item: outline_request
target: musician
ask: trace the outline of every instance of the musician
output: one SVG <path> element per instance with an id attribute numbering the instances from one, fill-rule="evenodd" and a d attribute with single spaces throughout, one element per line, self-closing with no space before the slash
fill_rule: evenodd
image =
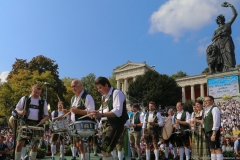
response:
<path id="1" fill-rule="evenodd" d="M 189 132 L 185 130 L 189 129 L 190 119 L 190 114 L 186 111 L 183 110 L 183 106 L 182 102 L 178 102 L 176 105 L 177 112 L 173 117 L 172 122 L 173 126 L 175 129 L 174 139 L 178 148 L 179 148 L 180 158 L 180 160 L 183 160 L 184 156 L 184 151 L 185 149 L 186 160 L 189 160 L 190 158 L 190 154 L 189 150 L 190 144 L 189 138 L 190 140 L 189 133 Z M 177 131 L 181 133 L 180 134 L 178 133 L 177 132 Z"/>
<path id="2" fill-rule="evenodd" d="M 64 102 L 60 101 L 58 103 L 58 110 L 53 111 L 51 114 L 52 120 L 53 122 L 57 120 L 62 120 L 63 118 L 64 113 L 63 112 L 63 103 Z M 60 140 L 64 139 L 63 138 L 63 137 L 58 134 L 52 134 L 51 138 L 52 144 L 51 146 L 52 160 L 56 159 L 54 158 L 54 154 L 56 151 L 56 143 L 59 137 L 60 136 Z M 62 151 L 63 145 L 60 145 L 60 152 Z M 60 155 L 61 155 L 65 153 L 60 153 Z"/>
<path id="3" fill-rule="evenodd" d="M 163 127 L 163 123 L 162 118 L 160 112 L 156 111 L 155 112 L 156 106 L 155 102 L 151 101 L 149 103 L 149 112 L 145 114 L 142 128 L 143 128 L 142 140 L 143 139 L 144 139 L 146 143 L 146 159 L 149 160 L 150 160 L 150 145 L 151 141 L 149 140 L 153 140 L 152 141 L 154 148 L 155 159 L 157 160 L 159 159 L 159 155 L 158 144 L 157 146 L 159 139 L 159 130 L 162 125 Z"/>
<path id="4" fill-rule="evenodd" d="M 128 117 L 126 107 L 126 100 L 124 95 L 122 91 L 119 90 L 112 87 L 108 79 L 104 77 L 98 77 L 95 81 L 95 85 L 100 93 L 103 95 L 102 100 L 102 104 L 99 111 L 97 111 L 91 112 L 91 116 L 94 118 L 101 118 L 102 116 L 102 129 L 103 127 L 102 136 L 102 146 L 101 151 L 102 149 L 103 160 L 113 160 L 113 158 L 111 154 L 111 152 L 115 147 L 117 142 L 122 134 L 124 129 L 124 125 L 128 119 Z"/>
<path id="5" fill-rule="evenodd" d="M 204 115 L 203 106 L 203 101 L 199 100 L 198 99 L 195 103 L 195 112 L 193 112 L 191 118 L 192 136 L 192 151 L 191 149 L 192 157 L 195 159 L 208 159 L 207 157 L 207 153 L 205 139 L 205 134 L 203 130 L 203 113 Z"/>
<path id="6" fill-rule="evenodd" d="M 71 114 L 71 118 L 72 122 L 74 122 L 82 120 L 92 120 L 88 117 L 82 119 L 78 119 L 81 117 L 88 114 L 88 112 L 95 110 L 95 106 L 94 101 L 91 95 L 84 91 L 82 83 L 78 80 L 76 79 L 71 82 L 71 86 L 72 90 L 75 95 L 72 97 L 71 102 L 71 106 L 72 106 L 70 110 Z M 82 140 L 77 138 L 78 137 L 75 137 L 73 138 L 74 142 L 73 142 L 77 149 L 77 150 L 79 153 L 80 160 L 83 160 L 85 156 L 85 160 L 87 160 L 89 155 L 89 153 L 85 153 L 84 155 L 83 144 Z M 74 147 L 73 148 L 73 160 L 76 160 L 76 153 Z M 65 109 L 64 112 L 67 112 Z"/>
<path id="7" fill-rule="evenodd" d="M 144 114 L 141 114 L 139 111 L 139 105 L 137 104 L 133 104 L 132 106 L 132 110 L 133 114 L 129 117 L 131 118 L 127 121 L 129 121 L 129 125 L 128 127 L 130 128 L 129 135 L 130 146 L 132 154 L 132 160 L 135 160 L 135 154 L 136 150 L 135 149 L 135 144 L 137 148 L 138 158 L 141 159 L 141 150 L 140 146 L 141 134 L 142 127 L 144 116 Z"/>
<path id="8" fill-rule="evenodd" d="M 23 117 L 20 122 L 20 125 L 24 125 L 26 124 L 30 126 L 33 126 L 45 124 L 45 122 L 48 118 L 49 117 L 48 113 L 47 102 L 40 97 L 41 92 L 42 90 L 40 85 L 38 84 L 36 84 L 32 86 L 32 91 L 30 96 L 25 96 L 21 98 L 16 107 L 16 112 L 17 110 L 18 114 L 23 116 Z M 21 158 L 21 152 L 26 140 L 25 138 L 21 138 L 21 134 L 19 133 L 18 132 L 17 140 L 15 156 L 15 160 L 20 160 Z M 37 151 L 38 141 L 35 141 L 31 152 L 30 153 L 31 158 L 34 160 L 36 159 Z"/>
<path id="9" fill-rule="evenodd" d="M 223 160 L 223 157 L 220 145 L 220 111 L 217 106 L 214 105 L 214 99 L 213 97 L 209 95 L 204 98 L 205 107 L 204 110 L 204 127 L 206 135 L 206 144 L 208 148 L 210 148 L 211 155 L 211 159 Z"/>
<path id="10" fill-rule="evenodd" d="M 169 146 L 171 142 L 173 149 L 173 154 L 175 159 L 177 156 L 177 150 L 176 145 L 174 140 L 174 136 L 172 135 L 168 138 L 170 139 L 164 140 L 165 146 L 165 159 L 168 159 L 169 150 Z M 168 117 L 165 121 L 165 122 L 169 120 L 171 120 L 171 122 L 174 115 L 174 113 L 173 109 L 170 108 L 168 111 Z"/>

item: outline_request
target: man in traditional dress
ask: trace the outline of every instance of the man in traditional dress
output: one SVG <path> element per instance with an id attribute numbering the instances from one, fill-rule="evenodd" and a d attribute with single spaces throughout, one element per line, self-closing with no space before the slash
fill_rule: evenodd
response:
<path id="1" fill-rule="evenodd" d="M 41 125 L 45 124 L 45 122 L 49 117 L 47 105 L 47 102 L 43 99 L 40 96 L 42 90 L 40 84 L 36 84 L 32 86 L 32 92 L 30 96 L 25 96 L 20 99 L 16 107 L 16 112 L 17 110 L 18 114 L 23 116 L 22 120 L 20 121 L 21 125 L 25 125 L 32 126 Z M 19 132 L 17 139 L 16 149 L 15 154 L 15 160 L 19 160 L 21 159 L 22 149 L 27 139 L 21 137 L 20 133 Z M 35 144 L 30 153 L 31 159 L 35 160 L 37 155 L 37 148 L 39 140 L 34 140 L 34 144 Z"/>
<path id="2" fill-rule="evenodd" d="M 58 109 L 54 111 L 51 113 L 52 119 L 53 122 L 57 120 L 62 120 L 63 118 L 64 113 L 63 112 L 63 103 L 64 102 L 60 101 L 58 103 Z M 56 154 L 56 143 L 59 137 L 60 136 L 60 141 L 64 138 L 59 134 L 54 133 L 56 134 L 52 134 L 51 139 L 52 143 L 51 148 L 52 160 L 56 159 L 54 157 L 55 152 Z M 61 143 L 60 148 L 60 157 L 61 157 L 65 154 L 61 152 L 65 149 L 63 149 L 63 145 Z"/>
<path id="3" fill-rule="evenodd" d="M 158 144 L 157 146 L 159 139 L 159 131 L 161 126 L 162 128 L 163 124 L 162 118 L 160 112 L 156 111 L 156 106 L 155 102 L 151 101 L 149 103 L 149 112 L 145 114 L 142 129 L 143 127 L 143 131 L 142 138 L 146 143 L 146 159 L 149 160 L 150 160 L 150 144 L 152 141 L 154 148 L 155 160 L 159 160 L 159 153 Z"/>
<path id="4" fill-rule="evenodd" d="M 122 134 L 124 129 L 124 125 L 128 119 L 127 111 L 126 106 L 126 101 L 125 96 L 122 91 L 119 90 L 112 87 L 109 81 L 106 77 L 98 77 L 95 81 L 95 85 L 100 93 L 103 95 L 102 98 L 102 104 L 99 111 L 95 111 L 91 112 L 91 117 L 94 118 L 101 118 L 103 131 L 102 132 L 102 146 L 101 151 L 102 149 L 103 160 L 113 160 L 113 158 L 111 154 L 111 152 L 115 147 L 119 139 Z"/>
<path id="5" fill-rule="evenodd" d="M 180 160 L 183 160 L 184 158 L 184 152 L 185 150 L 186 160 L 188 160 L 190 159 L 190 150 L 189 152 L 190 142 L 189 131 L 186 130 L 189 129 L 190 119 L 190 114 L 186 111 L 183 110 L 183 106 L 182 102 L 178 102 L 176 105 L 177 112 L 173 117 L 172 122 L 176 132 L 175 131 L 174 139 L 178 148 L 180 156 Z"/>
<path id="6" fill-rule="evenodd" d="M 206 144 L 208 148 L 210 148 L 211 155 L 211 159 L 214 160 L 222 160 L 223 158 L 223 157 L 220 145 L 220 127 L 221 119 L 220 121 L 221 116 L 220 111 L 217 106 L 214 105 L 214 98 L 211 96 L 206 96 L 204 99 L 205 104 L 204 113 L 204 127 L 206 135 Z"/>
<path id="7" fill-rule="evenodd" d="M 75 95 L 72 97 L 71 101 L 71 105 L 72 107 L 70 109 L 71 114 L 71 118 L 72 122 L 74 122 L 84 120 L 91 120 L 91 118 L 89 117 L 87 117 L 80 119 L 83 115 L 86 115 L 92 111 L 95 110 L 95 106 L 94 101 L 91 95 L 85 91 L 83 86 L 81 82 L 77 79 L 76 79 L 71 82 L 71 86 L 72 90 Z M 73 149 L 72 147 L 73 159 L 75 160 L 76 158 L 76 154 L 75 147 L 76 147 L 79 154 L 80 160 L 89 160 L 89 153 L 84 153 L 84 146 L 82 141 L 83 140 L 77 137 L 74 137 L 73 140 Z M 64 112 L 67 112 L 65 109 Z"/>

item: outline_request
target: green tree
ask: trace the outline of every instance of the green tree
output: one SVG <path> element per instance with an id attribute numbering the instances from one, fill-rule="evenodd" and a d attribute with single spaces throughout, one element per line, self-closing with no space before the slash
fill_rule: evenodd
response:
<path id="1" fill-rule="evenodd" d="M 8 105 L 7 102 L 10 103 L 15 104 L 12 101 L 13 97 L 14 98 L 12 93 L 13 93 L 12 89 L 8 83 L 2 83 L 4 84 L 0 85 L 0 116 L 6 116 L 10 117 L 11 115 L 11 106 Z"/>
<path id="2" fill-rule="evenodd" d="M 51 84 L 47 87 L 47 99 L 48 103 L 50 103 L 52 110 L 57 108 L 57 103 L 58 101 L 57 94 L 64 103 L 65 101 L 63 95 L 66 94 L 66 88 L 63 83 L 61 79 L 59 79 L 58 70 L 58 64 L 55 63 L 55 61 L 41 55 L 38 56 L 34 57 L 33 57 L 31 61 L 27 63 L 27 60 L 20 59 L 16 59 L 16 62 L 12 65 L 12 69 L 7 79 L 9 81 L 8 83 L 12 81 L 11 79 L 15 76 L 19 74 L 20 81 L 15 83 L 18 83 L 22 85 L 20 89 L 16 89 L 17 90 L 21 91 L 14 94 L 20 94 L 18 95 L 16 96 L 16 100 L 20 95 L 26 95 L 27 91 L 29 95 L 29 87 L 36 83 L 42 84 L 42 97 L 46 98 L 46 88 L 43 82 L 47 82 Z M 18 84 L 12 83 L 8 85 L 12 88 L 12 86 L 14 91 L 16 87 L 14 86 Z M 37 77 L 37 75 L 40 75 L 44 77 Z M 24 87 L 28 89 L 23 89 Z"/>
<path id="3" fill-rule="evenodd" d="M 51 83 L 55 83 L 54 77 L 52 76 L 50 71 L 44 72 L 46 73 L 39 74 L 38 71 L 31 72 L 28 70 L 19 69 L 17 74 L 12 74 L 11 78 L 0 87 L 0 109 L 1 113 L 4 113 L 4 115 L 9 115 L 11 114 L 10 109 L 6 102 L 6 100 L 15 105 L 17 104 L 21 97 L 30 95 L 32 85 L 36 83 L 37 80 L 42 87 L 42 92 L 41 97 L 44 97 L 46 92 L 45 85 L 44 87 L 44 82 L 47 81 Z M 48 95 L 49 101 L 47 102 L 51 104 L 52 105 L 57 103 L 53 100 L 57 97 L 55 97 L 53 88 L 49 88 L 48 91 Z"/>
<path id="4" fill-rule="evenodd" d="M 62 81 L 59 77 L 58 66 L 58 64 L 55 64 L 55 61 L 42 55 L 40 55 L 35 57 L 28 63 L 28 67 L 31 72 L 35 71 L 37 70 L 40 74 L 45 72 L 47 71 L 51 71 L 51 73 L 53 76 L 55 80 L 55 83 L 50 83 L 50 87 L 53 88 L 53 89 L 60 98 L 61 99 L 65 102 L 63 96 L 66 92 L 66 87 L 65 87 L 63 82 Z"/>
<path id="5" fill-rule="evenodd" d="M 100 107 L 101 103 L 101 95 L 97 90 L 94 84 L 94 82 L 96 78 L 96 76 L 92 73 L 90 73 L 90 74 L 82 78 L 81 77 L 81 81 L 85 90 L 92 95 L 92 96 L 94 100 L 96 109 L 98 109 Z"/>
<path id="6" fill-rule="evenodd" d="M 137 77 L 137 78 L 134 82 L 130 83 L 128 91 L 129 97 L 130 102 L 134 102 L 137 101 L 142 102 L 142 100 L 145 107 L 149 102 L 150 101 L 154 101 L 158 107 L 159 105 L 163 106 L 161 107 L 174 105 L 180 100 L 181 96 L 181 89 L 173 78 L 166 75 L 157 73 L 156 71 L 150 70 L 151 71 L 147 71 L 144 75 Z"/>
<path id="7" fill-rule="evenodd" d="M 209 68 L 208 67 L 206 68 L 202 71 L 202 74 L 208 74 L 209 72 Z"/>
<path id="8" fill-rule="evenodd" d="M 117 76 L 113 75 L 112 76 L 108 78 L 111 85 L 112 86 L 115 88 L 117 88 L 117 84 L 116 77 Z"/>
<path id="9" fill-rule="evenodd" d="M 187 72 L 184 72 L 180 70 L 181 71 L 178 71 L 175 75 L 174 73 L 171 77 L 175 79 L 178 78 L 188 76 L 186 73 Z"/>
<path id="10" fill-rule="evenodd" d="M 71 99 L 74 94 L 72 91 L 71 86 L 71 82 L 75 79 L 77 78 L 64 77 L 62 80 L 66 88 L 66 92 L 63 96 L 65 100 L 65 108 L 69 109 L 71 104 L 70 105 Z"/>

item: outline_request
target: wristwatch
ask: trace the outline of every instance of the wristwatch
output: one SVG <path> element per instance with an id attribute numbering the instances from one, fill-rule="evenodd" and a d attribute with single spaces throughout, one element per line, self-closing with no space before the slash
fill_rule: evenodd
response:
<path id="1" fill-rule="evenodd" d="M 101 117 L 105 117 L 104 113 L 103 112 Z"/>
<path id="2" fill-rule="evenodd" d="M 214 134 L 212 134 L 212 136 L 217 136 Z"/>

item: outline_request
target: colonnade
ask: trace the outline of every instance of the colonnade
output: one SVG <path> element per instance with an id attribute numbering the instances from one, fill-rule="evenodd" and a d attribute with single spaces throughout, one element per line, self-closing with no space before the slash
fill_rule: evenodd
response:
<path id="1" fill-rule="evenodd" d="M 195 86 L 198 85 L 199 85 L 199 84 L 195 84 L 197 85 L 190 85 L 191 89 L 191 100 L 194 102 L 196 100 L 195 93 Z M 181 86 L 182 88 L 182 102 L 185 102 L 186 100 L 186 86 Z M 204 94 L 204 83 L 202 84 L 200 84 L 200 90 L 200 96 L 202 97 L 206 96 Z"/>

